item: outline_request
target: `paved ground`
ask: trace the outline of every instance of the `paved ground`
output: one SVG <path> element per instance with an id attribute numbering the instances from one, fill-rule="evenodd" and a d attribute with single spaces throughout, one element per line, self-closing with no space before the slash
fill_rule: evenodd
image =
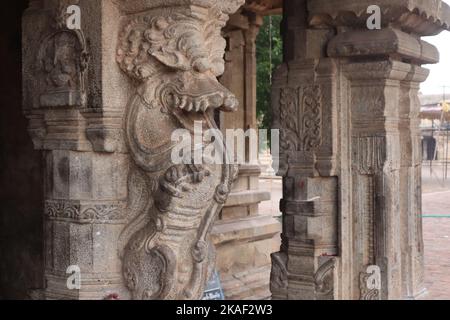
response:
<path id="1" fill-rule="evenodd" d="M 423 205 L 422 209 L 423 213 L 423 229 L 425 252 L 425 274 L 426 286 L 428 290 L 428 295 L 425 299 L 450 299 L 450 179 L 444 180 L 444 176 L 442 168 L 434 167 L 431 173 L 429 167 L 424 166 L 422 171 L 423 187 Z"/>
<path id="2" fill-rule="evenodd" d="M 423 172 L 423 228 L 425 252 L 425 278 L 428 294 L 425 299 L 450 299 L 450 171 L 448 181 L 443 182 L 443 171 L 439 168 L 433 168 L 432 174 L 429 167 L 424 167 Z M 261 189 L 272 192 L 272 200 L 262 203 L 260 209 L 262 213 L 271 213 L 275 215 L 279 213 L 279 207 L 278 203 L 282 193 L 281 180 L 267 179 L 260 179 Z"/>

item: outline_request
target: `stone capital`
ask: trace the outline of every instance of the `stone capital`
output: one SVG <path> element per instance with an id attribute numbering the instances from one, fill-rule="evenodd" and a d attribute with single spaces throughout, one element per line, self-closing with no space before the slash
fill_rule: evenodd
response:
<path id="1" fill-rule="evenodd" d="M 349 80 L 354 81 L 360 81 L 361 85 L 363 82 L 376 82 L 388 80 L 393 80 L 402 81 L 408 79 L 408 76 L 412 70 L 412 65 L 405 63 L 393 60 L 384 60 L 382 61 L 369 62 L 359 63 L 349 63 L 344 66 L 343 71 Z"/>
<path id="2" fill-rule="evenodd" d="M 236 12 L 236 10 L 244 4 L 245 0 L 229 0 L 225 1 L 217 0 L 114 0 L 114 1 L 122 11 L 128 14 L 134 14 L 143 12 L 148 11 L 154 9 L 168 9 L 178 7 L 183 7 L 196 6 L 206 8 L 216 8 L 225 14 L 230 14 Z"/>
<path id="3" fill-rule="evenodd" d="M 311 26 L 320 26 L 324 25 L 349 27 L 354 29 L 358 27 L 362 29 L 366 28 L 366 22 L 371 14 L 367 13 L 367 9 L 373 5 L 379 6 L 381 10 L 382 28 L 393 25 L 406 32 L 416 34 L 422 36 L 428 36 L 437 34 L 444 30 L 449 30 L 450 22 L 450 7 L 445 3 L 440 0 L 429 0 L 425 1 L 415 0 L 360 0 L 356 1 L 352 0 L 308 0 L 309 21 Z"/>
<path id="4" fill-rule="evenodd" d="M 383 56 L 388 56 L 398 59 L 402 58 L 407 59 L 418 64 L 424 64 L 437 63 L 439 60 L 439 52 L 434 46 L 428 43 L 399 30 L 389 27 L 381 30 L 365 30 L 351 31 L 340 33 L 329 42 L 327 51 L 329 56 L 338 58 L 341 57 L 355 58 Z"/>

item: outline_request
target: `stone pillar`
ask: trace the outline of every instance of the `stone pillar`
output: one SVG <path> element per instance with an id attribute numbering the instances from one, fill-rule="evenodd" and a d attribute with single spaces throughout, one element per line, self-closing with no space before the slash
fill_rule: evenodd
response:
<path id="1" fill-rule="evenodd" d="M 269 287 L 270 267 L 270 254 L 275 251 L 278 244 L 279 222 L 270 215 L 258 213 L 258 205 L 261 201 L 270 200 L 270 193 L 259 190 L 259 178 L 261 171 L 258 163 L 248 163 L 239 165 L 239 174 L 228 199 L 212 232 L 214 241 L 217 249 L 218 269 L 227 299 L 264 299 L 270 297 Z M 235 93 L 241 105 L 237 113 L 220 113 L 220 127 L 224 135 L 227 129 L 257 129 L 256 116 L 256 37 L 262 22 L 262 18 L 250 12 L 243 11 L 231 16 L 225 31 L 225 37 L 228 44 L 225 56 L 226 65 L 224 74 L 220 79 L 221 83 Z M 246 152 L 250 151 L 247 145 Z"/>
<path id="2" fill-rule="evenodd" d="M 24 112 L 30 123 L 29 130 L 36 148 L 44 151 L 45 183 L 45 279 L 47 284 L 41 294 L 48 299 L 101 299 L 116 293 L 122 299 L 196 299 L 200 297 L 214 264 L 214 252 L 209 236 L 211 226 L 226 200 L 236 173 L 234 166 L 209 164 L 204 165 L 174 164 L 171 160 L 171 151 L 180 146 L 170 139 L 175 129 L 185 129 L 192 141 L 194 122 L 198 121 L 203 130 L 214 128 L 213 113 L 215 109 L 233 111 L 239 105 L 235 96 L 215 79 L 223 73 L 225 42 L 220 34 L 229 16 L 243 4 L 243 0 L 224 1 L 212 0 L 166 0 L 146 1 L 54 0 L 49 1 L 32 1 L 23 19 Z M 67 28 L 67 6 L 76 4 L 81 10 L 81 30 Z M 81 271 L 81 288 L 67 287 L 68 273 Z M 206 148 L 210 143 L 196 140 L 195 148 Z"/>
<path id="3" fill-rule="evenodd" d="M 280 204 L 283 215 L 282 243 L 280 252 L 273 254 L 272 261 L 271 290 L 274 299 L 332 299 L 336 297 L 335 287 L 338 280 L 336 273 L 338 267 L 338 184 L 336 155 L 338 151 L 337 137 L 337 68 L 334 61 L 324 56 L 323 49 L 332 31 L 328 29 L 314 30 L 307 27 L 306 1 L 285 1 L 283 34 L 284 40 L 284 63 L 276 70 L 273 80 L 273 127 L 280 130 L 280 169 L 278 174 L 283 176 L 283 198 Z"/>
<path id="4" fill-rule="evenodd" d="M 349 63 L 343 70 L 349 81 L 352 99 L 349 105 L 351 115 L 352 149 L 351 161 L 353 190 L 352 203 L 354 219 L 353 226 L 355 234 L 354 245 L 353 274 L 360 276 L 359 288 L 362 299 L 375 298 L 387 299 L 414 298 L 423 292 L 423 249 L 421 224 L 420 187 L 421 167 L 417 117 L 420 108 L 417 102 L 418 82 L 425 80 L 427 73 L 424 69 L 393 60 L 389 61 L 362 63 Z M 366 290 L 366 275 L 364 271 L 369 265 L 378 265 L 381 269 L 381 279 L 382 287 L 380 292 Z M 391 40 L 384 38 L 383 43 L 398 41 L 397 37 Z"/>
<path id="5" fill-rule="evenodd" d="M 410 1 L 315 1 L 285 1 L 285 64 L 278 70 L 273 91 L 274 108 L 276 112 L 274 126 L 281 128 L 282 152 L 280 158 L 284 174 L 283 225 L 283 242 L 280 253 L 273 255 L 272 290 L 274 298 L 313 299 L 405 299 L 416 298 L 424 293 L 423 272 L 423 248 L 421 218 L 421 167 L 418 89 L 429 73 L 419 65 L 438 62 L 438 52 L 433 46 L 421 40 L 421 36 L 436 34 L 445 28 L 450 17 L 450 8 L 440 1 L 431 1 L 425 5 Z M 381 8 L 382 29 L 370 31 L 366 26 L 369 5 L 377 5 Z M 367 286 L 369 265 L 380 267 L 381 288 Z M 292 113 L 297 115 L 292 121 L 289 117 Z"/>
<path id="6" fill-rule="evenodd" d="M 67 30 L 65 11 L 69 1 L 31 1 L 23 19 L 24 112 L 29 121 L 29 130 L 36 149 L 43 150 L 44 156 L 43 162 L 45 181 L 44 227 L 45 241 L 45 277 L 46 285 L 44 297 L 48 299 L 100 299 L 113 292 L 123 295 L 120 260 L 117 251 L 118 238 L 126 220 L 128 160 L 125 154 L 125 147 L 120 138 L 123 107 L 126 103 L 125 91 L 116 87 L 120 76 L 113 59 L 104 59 L 104 55 L 115 55 L 115 46 L 99 29 L 106 26 L 105 32 L 117 33 L 118 25 L 107 23 L 102 18 L 105 10 L 110 10 L 109 21 L 119 20 L 119 14 L 109 2 L 102 8 L 101 1 L 85 1 L 80 3 L 84 12 L 81 30 Z M 73 271 L 70 266 L 78 267 L 81 272 L 82 286 L 80 290 L 70 290 L 67 286 L 67 279 Z"/>

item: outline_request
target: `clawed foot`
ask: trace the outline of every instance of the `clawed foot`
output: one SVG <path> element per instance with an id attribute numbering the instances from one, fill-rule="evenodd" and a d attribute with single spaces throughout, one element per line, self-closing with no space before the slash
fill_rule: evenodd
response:
<path id="1" fill-rule="evenodd" d="M 168 192 L 173 196 L 180 197 L 183 192 L 187 192 L 192 190 L 193 185 L 202 182 L 204 178 L 210 175 L 210 171 L 204 168 L 203 165 L 190 164 L 186 165 L 174 166 L 168 169 L 165 174 L 161 184 L 164 190 Z"/>

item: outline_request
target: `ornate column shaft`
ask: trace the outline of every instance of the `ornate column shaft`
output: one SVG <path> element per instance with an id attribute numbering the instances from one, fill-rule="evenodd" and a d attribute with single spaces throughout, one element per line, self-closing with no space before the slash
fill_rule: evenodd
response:
<path id="1" fill-rule="evenodd" d="M 44 158 L 43 162 L 45 181 L 44 227 L 45 241 L 45 289 L 35 294 L 47 299 L 101 299 L 112 293 L 124 296 L 120 262 L 117 251 L 118 236 L 126 221 L 128 158 L 125 153 L 126 148 L 121 138 L 123 106 L 126 102 L 124 91 L 116 88 L 119 74 L 114 61 L 103 56 L 114 56 L 115 49 L 106 33 L 116 34 L 118 30 L 104 20 L 107 10 L 109 20 L 119 20 L 119 15 L 110 2 L 94 1 L 32 1 L 23 18 L 23 26 L 24 114 L 29 120 L 29 130 L 36 149 L 43 150 Z M 67 7 L 72 4 L 78 4 L 82 9 L 81 30 L 72 30 L 67 27 Z M 81 279 L 81 287 L 70 278 L 75 279 Z"/>
<path id="2" fill-rule="evenodd" d="M 46 226 L 46 287 L 43 293 L 47 299 L 101 299 L 111 294 L 118 294 L 121 299 L 198 299 L 202 294 L 215 260 L 213 247 L 209 239 L 209 233 L 216 216 L 226 200 L 237 171 L 233 165 L 224 165 L 207 162 L 203 165 L 193 163 L 194 150 L 210 147 L 212 141 L 194 139 L 194 124 L 197 120 L 204 131 L 215 128 L 213 117 L 214 110 L 234 111 L 238 105 L 236 97 L 218 82 L 216 77 L 223 73 L 225 42 L 220 33 L 230 15 L 237 10 L 244 1 L 191 0 L 187 1 L 57 0 L 51 1 L 34 1 L 24 17 L 24 111 L 30 122 L 30 129 L 36 148 L 45 150 L 46 184 Z M 185 129 L 190 139 L 196 143 L 182 164 L 172 163 L 171 153 L 181 146 L 170 138 L 176 129 Z M 79 5 L 82 24 L 80 30 L 69 30 L 66 24 L 66 8 L 72 4 Z M 74 265 L 81 273 L 81 287 L 73 289 L 67 286 L 67 269 Z"/>
<path id="3" fill-rule="evenodd" d="M 420 139 L 418 128 L 419 102 L 417 96 L 420 82 L 424 81 L 429 73 L 419 65 L 437 62 L 439 55 L 434 47 L 420 39 L 420 36 L 435 34 L 444 28 L 441 22 L 449 18 L 449 7 L 439 1 L 431 1 L 430 6 L 423 7 L 412 1 L 387 3 L 382 1 L 375 3 L 361 2 L 352 9 L 362 27 L 353 28 L 359 23 L 348 21 L 338 13 L 328 17 L 322 13 L 324 3 L 311 3 L 310 9 L 313 23 L 318 26 L 322 24 L 339 25 L 337 36 L 328 45 L 328 55 L 338 60 L 343 77 L 341 85 L 348 90 L 347 112 L 351 115 L 348 123 L 350 157 L 340 162 L 349 161 L 352 174 L 352 194 L 348 196 L 352 204 L 352 215 L 350 228 L 352 232 L 351 261 L 348 272 L 352 275 L 350 297 L 364 299 L 403 299 L 416 298 L 425 292 L 423 274 L 423 247 L 421 221 L 421 172 Z M 367 30 L 364 23 L 368 17 L 366 13 L 368 6 L 376 3 L 381 9 L 382 30 Z M 367 268 L 373 265 L 379 267 L 381 272 L 381 288 L 369 288 L 367 284 Z M 426 12 L 434 17 L 427 19 L 416 12 Z"/>
<path id="4" fill-rule="evenodd" d="M 324 288 L 330 293 L 329 298 L 368 299 L 402 299 L 415 298 L 424 293 L 423 274 L 423 247 L 421 221 L 421 162 L 418 125 L 419 104 L 417 95 L 420 83 L 426 79 L 429 72 L 419 66 L 438 62 L 438 52 L 433 46 L 421 40 L 421 36 L 436 34 L 446 28 L 450 15 L 449 7 L 440 1 L 429 1 L 426 6 L 414 1 L 339 1 L 313 0 L 304 2 L 287 1 L 285 5 L 290 11 L 285 13 L 286 63 L 279 69 L 274 87 L 275 127 L 280 127 L 282 139 L 286 144 L 280 160 L 285 164 L 284 176 L 285 185 L 283 205 L 285 216 L 281 253 L 274 255 L 273 288 L 274 297 L 303 298 L 323 298 L 322 292 Z M 315 186 L 305 198 L 315 199 L 314 204 L 329 198 L 335 223 L 321 224 L 317 230 L 323 230 L 334 240 L 331 252 L 325 251 L 326 257 L 331 253 L 336 262 L 334 282 L 330 272 L 327 281 L 321 281 L 320 259 L 323 237 L 310 241 L 311 215 L 324 212 L 323 206 L 315 206 L 308 210 L 305 206 L 292 207 L 292 202 L 308 184 L 302 182 L 305 177 L 323 182 L 328 175 L 334 177 L 333 187 L 323 193 L 321 188 Z M 319 86 L 321 94 L 304 101 L 289 79 L 296 79 L 295 83 L 319 84 L 319 79 L 328 79 L 330 88 L 327 92 L 325 84 Z M 319 105 L 318 111 L 305 110 L 298 119 L 321 119 L 315 132 L 302 131 L 302 123 L 287 116 L 304 111 L 305 105 Z M 367 10 L 370 5 L 378 5 L 381 10 L 381 30 L 369 30 L 366 26 Z M 369 266 L 380 267 L 380 287 L 369 287 L 367 280 L 372 274 L 367 273 Z M 313 143 L 313 157 L 307 152 L 297 153 L 304 141 Z M 323 145 L 327 138 L 333 152 L 323 153 Z M 300 243 L 303 251 L 291 249 L 293 243 Z M 291 17 L 295 4 L 300 19 Z M 314 128 L 315 121 L 310 120 L 308 128 Z M 292 31 L 305 29 L 304 33 Z M 326 76 L 319 75 L 327 69 Z M 309 77 L 303 75 L 309 69 Z M 292 39 L 301 39 L 299 44 Z"/>
<path id="5" fill-rule="evenodd" d="M 327 39 L 332 31 L 328 29 L 316 30 L 307 27 L 306 1 L 285 1 L 283 34 L 285 43 L 284 62 L 274 74 L 272 91 L 273 127 L 280 130 L 280 170 L 278 174 L 283 176 L 283 198 L 279 207 L 283 213 L 283 229 L 281 251 L 272 255 L 272 265 L 271 288 L 274 299 L 334 299 L 337 295 L 334 284 L 339 280 L 336 276 L 339 260 L 337 224 L 338 204 L 338 183 L 336 167 L 337 144 L 336 140 L 337 120 L 337 69 L 334 61 L 323 54 Z"/>

